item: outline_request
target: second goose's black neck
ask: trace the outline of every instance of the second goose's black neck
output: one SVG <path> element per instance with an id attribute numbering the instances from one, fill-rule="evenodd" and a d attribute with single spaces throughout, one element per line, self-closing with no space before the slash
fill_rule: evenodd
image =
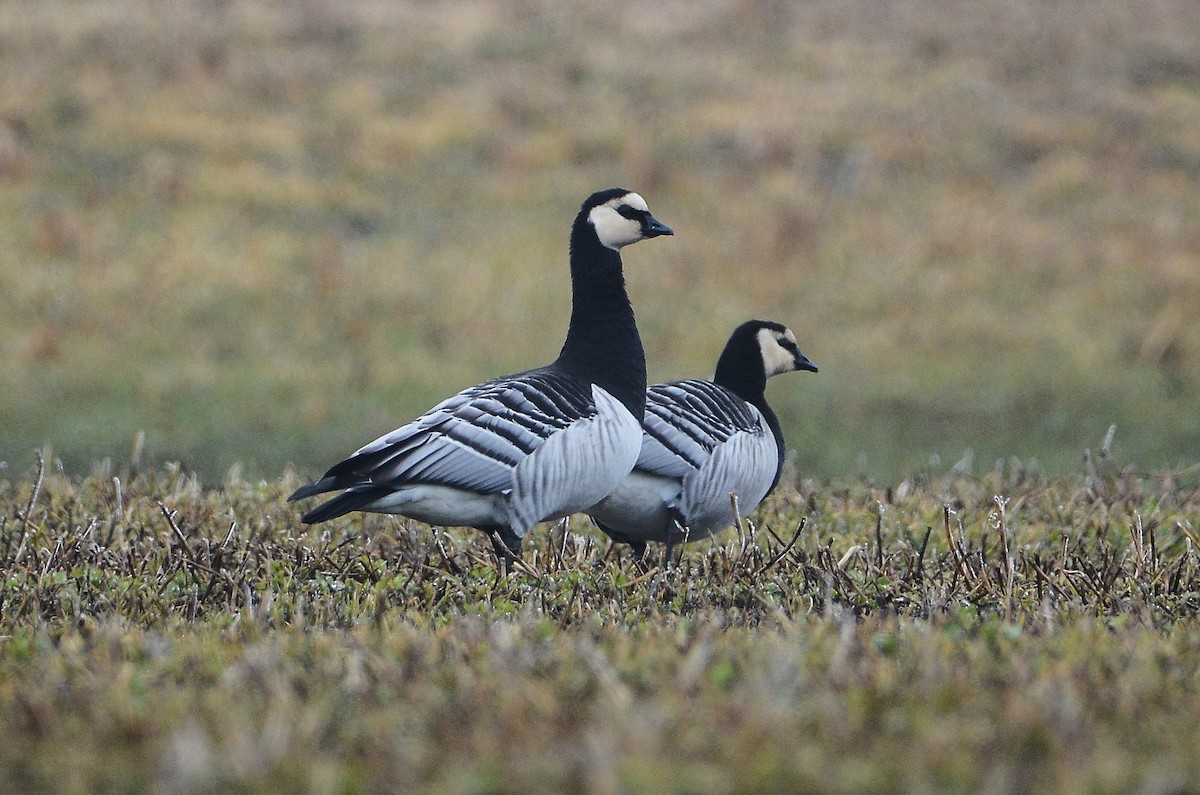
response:
<path id="1" fill-rule="evenodd" d="M 603 388 L 621 402 L 640 422 L 644 414 L 647 377 L 644 352 L 625 285 L 620 253 L 601 245 L 585 213 L 580 213 L 571 229 L 570 262 L 572 285 L 572 313 L 566 339 L 556 363 L 560 367 Z"/>
<path id="2" fill-rule="evenodd" d="M 774 438 L 778 452 L 776 470 L 770 489 L 774 489 L 780 477 L 785 450 L 782 428 L 777 416 L 767 402 L 765 392 L 767 379 L 760 349 L 756 338 L 751 335 L 735 335 L 729 342 L 719 358 L 713 382 L 724 387 L 755 407 L 761 412 Z"/>

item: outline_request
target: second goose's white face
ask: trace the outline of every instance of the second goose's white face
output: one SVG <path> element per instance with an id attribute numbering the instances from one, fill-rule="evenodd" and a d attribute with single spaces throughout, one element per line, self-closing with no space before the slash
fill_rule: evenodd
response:
<path id="1" fill-rule="evenodd" d="M 630 192 L 591 209 L 588 218 L 595 229 L 600 242 L 609 249 L 618 250 L 622 247 L 644 239 L 642 218 L 649 212 L 648 205 L 640 195 L 634 192 Z"/>
<path id="2" fill-rule="evenodd" d="M 783 373 L 797 370 L 797 358 L 798 348 L 795 336 L 790 329 L 778 332 L 768 328 L 762 328 L 757 333 L 765 374 L 768 378 Z"/>

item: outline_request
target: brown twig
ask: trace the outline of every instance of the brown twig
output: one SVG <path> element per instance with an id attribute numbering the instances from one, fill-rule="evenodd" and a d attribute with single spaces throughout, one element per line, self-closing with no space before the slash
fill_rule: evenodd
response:
<path id="1" fill-rule="evenodd" d="M 1005 620 L 1011 620 L 1013 604 L 1013 584 L 1015 572 L 1014 560 L 1011 553 L 1007 523 L 1006 507 L 1009 500 L 996 494 L 993 499 L 997 507 L 998 517 L 998 531 L 1000 538 L 1000 544 L 1005 587 Z"/>
<path id="2" fill-rule="evenodd" d="M 737 531 L 740 547 L 738 561 L 739 565 L 745 554 L 747 547 L 747 536 L 740 510 L 738 498 L 736 492 L 730 492 L 729 496 L 734 520 L 734 525 Z"/>
<path id="3" fill-rule="evenodd" d="M 232 580 L 224 571 L 219 572 L 208 566 L 199 562 L 192 553 L 186 537 L 174 518 L 174 512 L 168 509 L 161 499 L 156 499 L 157 504 L 182 547 L 185 560 L 192 569 L 193 579 L 198 586 L 201 582 L 194 572 L 199 571 L 223 577 L 232 584 Z"/>
<path id="4" fill-rule="evenodd" d="M 38 450 L 37 455 L 37 466 L 34 484 L 28 501 L 23 512 L 19 515 L 22 521 L 22 535 L 13 562 L 20 565 L 24 557 L 27 543 L 30 533 L 31 515 L 33 507 L 38 497 L 43 483 L 45 468 L 44 455 Z"/>
<path id="5" fill-rule="evenodd" d="M 949 504 L 943 504 L 944 527 L 951 554 L 954 558 L 956 563 L 956 568 L 965 581 L 970 582 L 973 578 L 964 558 L 960 551 L 951 531 L 950 517 L 953 512 Z"/>
<path id="6" fill-rule="evenodd" d="M 801 520 L 791 539 L 781 551 L 765 564 L 756 571 L 753 576 L 757 578 L 772 568 L 788 554 L 797 542 L 801 534 L 807 525 L 808 519 L 805 515 Z"/>
<path id="7" fill-rule="evenodd" d="M 1135 554 L 1136 567 L 1135 570 L 1135 580 L 1141 582 L 1145 573 L 1146 561 L 1143 521 L 1140 513 L 1134 512 L 1135 520 L 1130 528 Z"/>
<path id="8" fill-rule="evenodd" d="M 882 531 L 882 522 L 883 516 L 886 510 L 886 506 L 881 502 L 877 502 L 877 520 L 875 526 L 876 554 L 876 565 L 878 570 L 882 572 L 884 565 L 884 561 Z"/>

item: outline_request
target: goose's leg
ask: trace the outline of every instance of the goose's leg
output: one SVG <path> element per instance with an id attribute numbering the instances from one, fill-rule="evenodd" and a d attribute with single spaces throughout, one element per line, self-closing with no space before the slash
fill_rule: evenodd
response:
<path id="1" fill-rule="evenodd" d="M 510 528 L 503 525 L 492 525 L 481 528 L 490 538 L 502 573 L 506 576 L 514 570 L 516 562 L 520 555 L 522 546 L 522 539 Z"/>
<path id="2" fill-rule="evenodd" d="M 647 557 L 647 543 L 642 540 L 632 540 L 627 542 L 633 556 L 635 564 L 638 570 L 643 573 L 649 572 L 650 566 Z"/>
<path id="3" fill-rule="evenodd" d="M 640 569 L 645 570 L 646 541 L 629 537 L 624 534 L 593 518 L 593 522 L 612 540 L 614 545 L 623 544 L 628 545 Z"/>
<path id="4" fill-rule="evenodd" d="M 636 559 L 641 560 L 645 555 L 647 545 L 645 541 L 639 540 L 632 540 L 627 542 L 628 545 L 632 553 Z"/>
<path id="5" fill-rule="evenodd" d="M 668 526 L 667 537 L 665 544 L 663 560 L 663 568 L 668 568 L 671 562 L 676 543 L 686 542 L 688 537 L 688 529 L 683 516 L 675 507 L 669 510 L 671 520 Z"/>

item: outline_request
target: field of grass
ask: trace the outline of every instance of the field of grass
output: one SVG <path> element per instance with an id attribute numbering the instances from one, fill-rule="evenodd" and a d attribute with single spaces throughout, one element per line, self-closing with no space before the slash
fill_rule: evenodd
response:
<path id="1" fill-rule="evenodd" d="M 8 0 L 0 6 L 0 792 L 49 792 L 1199 792 L 1200 785 L 1200 166 L 1200 5 L 1188 0 L 1020 0 L 607 3 L 206 0 Z M 310 529 L 284 499 L 302 480 L 458 388 L 551 359 L 567 324 L 566 227 L 585 194 L 616 183 L 639 191 L 678 236 L 629 250 L 625 264 L 654 380 L 708 374 L 732 326 L 753 315 L 788 323 L 822 372 L 774 379 L 769 391 L 795 452 L 779 489 L 738 532 L 685 548 L 675 566 L 641 568 L 580 518 L 534 531 L 519 574 L 499 580 L 484 538 L 385 517 L 356 515 Z"/>
<path id="2" fill-rule="evenodd" d="M 46 443 L 76 475 L 105 459 L 127 462 L 141 430 L 143 464 L 178 461 L 214 480 L 234 465 L 273 478 L 290 462 L 307 476 L 463 386 L 551 359 L 567 320 L 566 231 L 577 204 L 593 189 L 618 183 L 639 190 L 678 236 L 628 253 L 628 275 L 654 379 L 709 374 L 728 331 L 750 316 L 788 322 L 822 373 L 779 380 L 771 389 L 802 472 L 812 476 L 943 474 L 970 449 L 981 472 L 1010 455 L 1057 473 L 1077 472 L 1081 453 L 1117 423 L 1116 451 L 1150 471 L 1191 465 L 1200 449 L 1200 191 L 1200 7 L 1188 0 L 1019 2 L 904 0 L 785 3 L 719 2 L 648 4 L 211 0 L 9 1 L 0 5 L 0 458 L 19 469 Z"/>
<path id="3" fill-rule="evenodd" d="M 499 580 L 485 538 L 377 516 L 356 516 L 310 530 L 284 500 L 298 478 L 205 485 L 177 468 L 76 478 L 34 469 L 0 487 L 0 776 L 11 791 L 110 792 L 915 792 L 1180 793 L 1200 790 L 1200 553 L 1200 489 L 1195 472 L 1142 478 L 1100 459 L 1090 474 L 1052 479 L 1015 468 L 977 478 L 909 479 L 883 489 L 858 480 L 785 482 L 741 533 L 686 547 L 673 568 L 643 571 L 581 519 L 538 530 L 527 546 L 525 572 Z"/>

